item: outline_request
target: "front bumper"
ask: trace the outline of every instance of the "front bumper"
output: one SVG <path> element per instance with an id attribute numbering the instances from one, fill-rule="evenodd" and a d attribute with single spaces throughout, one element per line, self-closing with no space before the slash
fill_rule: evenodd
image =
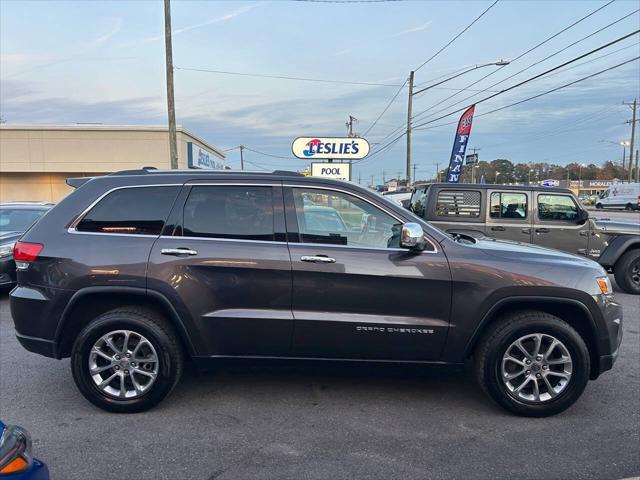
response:
<path id="1" fill-rule="evenodd" d="M 595 298 L 602 316 L 605 329 L 599 332 L 601 339 L 601 344 L 607 346 L 606 351 L 601 351 L 599 357 L 599 364 L 595 372 L 592 371 L 592 377 L 596 377 L 600 374 L 611 369 L 617 359 L 623 335 L 623 315 L 622 306 L 610 297 L 606 297 L 598 294 Z"/>

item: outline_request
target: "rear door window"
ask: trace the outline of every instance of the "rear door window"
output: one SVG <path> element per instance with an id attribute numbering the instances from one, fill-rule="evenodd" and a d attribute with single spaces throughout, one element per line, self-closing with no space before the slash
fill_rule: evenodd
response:
<path id="1" fill-rule="evenodd" d="M 180 189 L 179 186 L 152 186 L 148 187 L 130 187 L 114 190 L 99 201 L 82 219 L 76 226 L 77 231 L 85 232 L 138 235 L 159 235 L 163 227 L 175 199 Z"/>
<path id="2" fill-rule="evenodd" d="M 273 192 L 272 187 L 257 186 L 244 186 L 217 185 L 213 186 L 193 186 L 184 207 L 183 236 L 266 241 L 274 240 L 274 225 Z"/>
<path id="3" fill-rule="evenodd" d="M 522 220 L 527 218 L 527 210 L 528 206 L 527 201 L 527 195 L 523 193 L 503 192 L 492 192 L 490 200 L 490 217 L 494 219 L 511 219 Z"/>

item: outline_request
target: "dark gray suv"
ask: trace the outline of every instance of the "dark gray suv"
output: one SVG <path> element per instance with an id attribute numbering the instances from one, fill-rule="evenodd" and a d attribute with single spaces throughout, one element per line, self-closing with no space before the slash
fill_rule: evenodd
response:
<path id="1" fill-rule="evenodd" d="M 24 235 L 14 248 L 19 283 L 11 294 L 11 309 L 19 341 L 29 350 L 55 358 L 70 357 L 75 384 L 89 401 L 104 409 L 119 412 L 144 411 L 161 401 L 176 385 L 185 367 L 227 357 L 328 359 L 458 365 L 473 357 L 479 383 L 494 400 L 517 415 L 542 416 L 558 413 L 574 403 L 590 380 L 613 366 L 622 335 L 622 313 L 604 268 L 591 260 L 543 248 L 445 233 L 377 194 L 349 183 L 305 177 L 289 172 L 258 173 L 140 170 L 87 179 L 69 180 L 76 189 Z"/>

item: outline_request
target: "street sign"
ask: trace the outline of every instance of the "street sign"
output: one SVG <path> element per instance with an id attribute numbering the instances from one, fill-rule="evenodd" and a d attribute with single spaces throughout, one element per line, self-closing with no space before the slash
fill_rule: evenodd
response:
<path id="1" fill-rule="evenodd" d="M 351 178 L 351 165 L 348 163 L 311 163 L 311 176 L 335 179 L 349 181 Z"/>
<path id="2" fill-rule="evenodd" d="M 479 157 L 478 153 L 474 154 L 466 155 L 465 160 L 466 165 L 470 165 L 478 163 Z"/>
<path id="3" fill-rule="evenodd" d="M 298 158 L 307 160 L 310 159 L 332 159 L 353 160 L 362 159 L 368 155 L 370 147 L 368 142 L 365 138 L 337 137 L 318 138 L 310 137 L 300 137 L 295 139 L 292 145 L 292 153 Z"/>

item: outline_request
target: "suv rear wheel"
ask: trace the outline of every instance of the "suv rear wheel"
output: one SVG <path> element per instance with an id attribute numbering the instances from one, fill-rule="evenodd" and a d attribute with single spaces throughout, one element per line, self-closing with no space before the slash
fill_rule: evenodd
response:
<path id="1" fill-rule="evenodd" d="M 614 267 L 614 275 L 616 282 L 621 289 L 627 293 L 639 295 L 640 293 L 640 249 L 634 249 L 624 253 L 616 263 Z"/>
<path id="2" fill-rule="evenodd" d="M 568 324 L 559 318 L 543 312 L 527 311 L 508 315 L 493 326 L 479 344 L 476 353 L 476 373 L 478 381 L 487 394 L 499 404 L 512 412 L 522 416 L 541 417 L 557 414 L 571 406 L 583 392 L 589 378 L 590 360 L 588 350 L 581 336 Z"/>
<path id="3" fill-rule="evenodd" d="M 174 331 L 170 324 L 158 314 L 150 310 L 124 307 L 101 314 L 89 323 L 80 333 L 74 343 L 71 358 L 71 368 L 76 385 L 84 396 L 95 405 L 108 411 L 128 413 L 144 411 L 154 406 L 167 396 L 179 381 L 183 368 L 183 353 Z"/>

